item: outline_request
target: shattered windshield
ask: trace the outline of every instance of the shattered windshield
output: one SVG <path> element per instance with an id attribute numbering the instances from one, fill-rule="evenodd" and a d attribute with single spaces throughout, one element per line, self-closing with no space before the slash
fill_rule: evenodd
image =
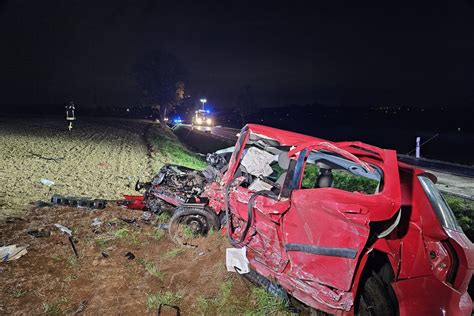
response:
<path id="1" fill-rule="evenodd" d="M 252 133 L 246 143 L 238 165 L 234 174 L 234 179 L 238 177 L 244 177 L 245 181 L 241 185 L 248 188 L 251 191 L 271 190 L 276 193 L 280 192 L 285 180 L 290 161 L 288 156 L 289 146 L 281 146 L 279 142 L 273 139 Z"/>

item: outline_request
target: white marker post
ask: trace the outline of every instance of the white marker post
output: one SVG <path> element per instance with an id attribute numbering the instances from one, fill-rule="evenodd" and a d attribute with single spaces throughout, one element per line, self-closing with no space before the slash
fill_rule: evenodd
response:
<path id="1" fill-rule="evenodd" d="M 415 154 L 416 158 L 420 158 L 420 139 L 421 141 L 420 137 L 416 137 L 416 149 Z"/>

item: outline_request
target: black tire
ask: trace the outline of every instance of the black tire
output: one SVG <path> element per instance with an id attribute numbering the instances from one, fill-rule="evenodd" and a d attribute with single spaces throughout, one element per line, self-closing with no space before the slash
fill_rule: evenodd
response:
<path id="1" fill-rule="evenodd" d="M 356 311 L 355 315 L 364 316 L 368 315 L 373 316 L 394 316 L 397 314 L 395 305 L 390 296 L 388 286 L 376 276 L 372 275 L 365 279 L 364 283 L 360 285 L 359 294 L 357 298 Z"/>
<path id="2" fill-rule="evenodd" d="M 206 236 L 211 229 L 218 230 L 220 227 L 220 223 L 219 219 L 215 213 L 203 207 L 180 206 L 175 211 L 169 222 L 169 234 L 171 239 L 177 244 L 182 246 L 195 247 L 192 242 L 193 237 Z M 183 236 L 182 229 L 185 225 L 189 227 L 193 236 Z"/>

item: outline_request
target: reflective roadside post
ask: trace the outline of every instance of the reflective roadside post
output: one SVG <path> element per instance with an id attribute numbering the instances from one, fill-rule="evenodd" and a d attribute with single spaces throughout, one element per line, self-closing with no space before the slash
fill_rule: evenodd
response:
<path id="1" fill-rule="evenodd" d="M 420 158 L 420 139 L 421 139 L 420 137 L 416 137 L 416 147 L 415 154 L 416 158 Z"/>

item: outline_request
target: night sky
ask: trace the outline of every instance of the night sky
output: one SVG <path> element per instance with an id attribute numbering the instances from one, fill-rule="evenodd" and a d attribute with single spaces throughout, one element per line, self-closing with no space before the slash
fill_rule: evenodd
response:
<path id="1" fill-rule="evenodd" d="M 157 49 L 166 50 L 176 55 L 188 70 L 187 88 L 192 97 L 206 96 L 214 107 L 232 107 L 245 85 L 251 85 L 260 107 L 313 103 L 353 105 L 387 104 L 462 105 L 474 101 L 474 3 L 469 1 L 409 2 L 409 6 L 397 1 L 378 1 L 365 8 L 359 1 L 320 1 L 317 7 L 314 1 L 302 2 L 288 1 L 283 4 L 268 2 L 219 1 L 214 3 L 175 1 L 87 1 L 0 1 L 1 48 L 0 53 L 0 102 L 1 106 L 63 103 L 71 99 L 82 106 L 115 105 L 131 105 L 140 103 L 140 96 L 131 71 L 132 65 L 145 55 Z"/>

